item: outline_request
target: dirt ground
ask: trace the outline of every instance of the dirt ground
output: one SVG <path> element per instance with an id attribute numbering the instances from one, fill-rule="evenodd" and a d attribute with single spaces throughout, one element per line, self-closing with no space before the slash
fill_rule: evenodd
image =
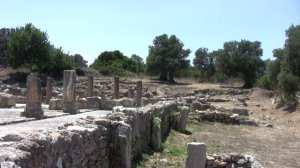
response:
<path id="1" fill-rule="evenodd" d="M 190 121 L 187 128 L 192 134 L 182 134 L 173 130 L 164 144 L 164 152 L 152 153 L 143 160 L 138 167 L 184 167 L 184 160 L 186 156 L 186 142 L 199 141 L 207 143 L 207 150 L 208 154 L 221 153 L 246 153 L 254 155 L 257 159 L 264 167 L 279 168 L 295 168 L 300 167 L 300 113 L 299 106 L 294 112 L 287 112 L 284 108 L 276 109 L 274 104 L 272 104 L 272 98 L 266 90 L 254 88 L 250 94 L 241 96 L 249 98 L 246 101 L 247 105 L 246 108 L 251 112 L 249 118 L 255 120 L 260 126 L 234 125 L 211 122 L 205 122 L 197 123 Z M 177 85 L 172 85 L 165 83 L 158 83 L 152 80 L 143 80 L 143 84 L 151 90 L 156 90 L 161 95 L 175 95 L 179 93 L 190 93 L 196 89 L 205 89 L 207 88 L 222 89 L 221 85 L 204 83 L 183 82 Z M 236 105 L 231 102 L 215 103 L 214 105 L 231 107 Z M 266 123 L 274 125 L 272 127 L 265 127 Z M 223 95 L 218 97 L 225 97 Z"/>

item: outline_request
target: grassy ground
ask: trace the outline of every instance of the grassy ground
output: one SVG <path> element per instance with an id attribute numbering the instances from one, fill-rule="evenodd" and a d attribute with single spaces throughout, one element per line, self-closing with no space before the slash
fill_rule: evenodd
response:
<path id="1" fill-rule="evenodd" d="M 278 132 L 283 130 L 275 130 L 272 128 L 224 124 L 220 123 L 206 122 L 199 123 L 191 122 L 187 125 L 187 130 L 191 132 L 191 134 L 185 134 L 172 130 L 163 145 L 164 150 L 161 152 L 151 152 L 147 154 L 144 154 L 139 163 L 133 166 L 140 168 L 144 167 L 149 168 L 180 167 L 184 167 L 186 156 L 187 142 L 198 141 L 206 143 L 206 150 L 208 154 L 223 153 L 245 153 L 254 155 L 263 166 L 277 168 L 281 167 L 290 168 L 299 166 L 300 162 L 296 156 L 300 156 L 299 146 L 299 134 L 295 135 L 295 132 L 287 132 L 284 136 Z"/>
<path id="2" fill-rule="evenodd" d="M 199 133 L 202 132 L 207 131 L 208 127 L 213 127 L 213 123 L 205 122 L 201 123 L 189 123 L 187 127 L 188 133 L 183 133 L 173 130 L 170 133 L 168 137 L 163 144 L 163 152 L 151 152 L 143 155 L 139 163 L 135 166 L 139 168 L 148 167 L 146 168 L 163 167 L 184 167 L 186 156 L 186 148 L 188 142 L 197 141 L 202 141 L 202 142 L 206 139 L 204 134 L 203 140 Z M 221 152 L 222 147 L 218 145 L 213 141 L 206 147 L 207 153 L 216 153 Z"/>

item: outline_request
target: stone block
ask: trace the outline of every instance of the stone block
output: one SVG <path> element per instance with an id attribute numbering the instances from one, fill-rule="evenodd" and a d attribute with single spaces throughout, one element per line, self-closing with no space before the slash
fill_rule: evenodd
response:
<path id="1" fill-rule="evenodd" d="M 49 105 L 49 110 L 62 110 L 62 106 L 63 102 L 62 99 L 52 98 L 51 100 L 50 98 Z"/>
<path id="2" fill-rule="evenodd" d="M 52 97 L 52 91 L 53 79 L 49 77 L 47 78 L 46 93 L 46 101 L 45 99 L 47 105 L 48 103 L 49 105 L 49 102 Z"/>
<path id="3" fill-rule="evenodd" d="M 136 90 L 137 93 L 136 98 L 136 103 L 137 107 L 141 107 L 141 99 L 143 94 L 142 85 L 142 81 L 137 81 L 137 85 Z"/>
<path id="4" fill-rule="evenodd" d="M 94 80 L 93 76 L 89 76 L 88 79 L 88 87 L 87 96 L 89 97 L 93 97 L 93 80 Z"/>
<path id="5" fill-rule="evenodd" d="M 125 107 L 134 107 L 134 103 L 133 99 L 127 98 L 122 98 L 121 101 L 121 105 Z"/>
<path id="6" fill-rule="evenodd" d="M 161 132 L 161 119 L 157 117 L 156 116 L 153 120 L 152 128 L 151 141 L 151 145 L 155 151 L 160 151 L 161 149 L 161 142 L 162 144 L 161 139 L 162 141 Z"/>
<path id="7" fill-rule="evenodd" d="M 38 74 L 32 73 L 31 74 L 27 76 L 26 84 L 27 90 L 27 100 L 25 110 L 23 114 L 25 117 L 41 119 L 44 115 L 44 112 L 41 105 L 42 105 L 42 98 L 41 87 L 41 83 L 37 75 Z"/>
<path id="8" fill-rule="evenodd" d="M 76 100 L 76 74 L 74 70 L 64 70 L 63 81 L 63 112 L 72 114 L 76 114 L 77 113 Z"/>
<path id="9" fill-rule="evenodd" d="M 15 96 L 14 96 L 10 94 L 4 93 L 0 93 L 0 108 L 8 108 L 12 107 L 16 105 Z"/>
<path id="10" fill-rule="evenodd" d="M 133 86 L 129 86 L 128 89 L 128 98 L 134 98 L 134 94 L 135 88 Z"/>
<path id="11" fill-rule="evenodd" d="M 131 148 L 132 134 L 132 130 L 131 126 L 123 122 L 119 122 L 119 124 L 115 132 L 114 147 L 114 151 L 116 151 L 116 155 L 113 157 L 116 159 L 115 162 L 111 163 L 112 165 L 110 166 L 114 167 L 131 168 Z"/>
<path id="12" fill-rule="evenodd" d="M 78 109 L 86 109 L 87 107 L 87 99 L 85 98 L 81 98 L 76 101 L 76 105 Z"/>
<path id="13" fill-rule="evenodd" d="M 187 144 L 187 157 L 185 165 L 185 168 L 205 168 L 206 164 L 206 152 L 205 143 L 199 142 L 191 142 Z"/>
<path id="14" fill-rule="evenodd" d="M 85 98 L 87 99 L 87 108 L 90 109 L 100 109 L 100 104 L 101 98 L 99 97 L 89 97 Z"/>
<path id="15" fill-rule="evenodd" d="M 113 82 L 114 80 L 114 92 L 113 97 L 114 99 L 118 99 L 119 97 L 119 77 L 114 77 L 113 80 L 114 78 Z"/>
<path id="16" fill-rule="evenodd" d="M 183 131 L 182 132 L 186 131 L 186 126 L 187 122 L 190 109 L 186 106 L 183 106 L 181 110 L 179 124 L 179 131 Z"/>

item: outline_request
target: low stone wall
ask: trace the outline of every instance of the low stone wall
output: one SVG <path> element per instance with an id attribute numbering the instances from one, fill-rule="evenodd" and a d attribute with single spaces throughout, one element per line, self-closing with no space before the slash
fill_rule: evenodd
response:
<path id="1" fill-rule="evenodd" d="M 106 98 L 102 96 L 103 97 L 94 97 L 80 98 L 76 100 L 76 105 L 78 109 L 96 109 L 107 110 L 111 110 L 116 106 L 132 107 L 136 107 L 136 103 L 135 99 L 131 98 L 111 99 L 106 99 Z M 62 99 L 56 98 L 51 98 L 49 102 L 49 109 L 52 110 L 61 110 L 62 108 L 63 102 L 62 104 Z M 156 103 L 160 101 L 164 101 L 166 99 L 158 98 L 142 98 L 142 106 L 151 105 Z"/>
<path id="2" fill-rule="evenodd" d="M 225 123 L 236 124 L 240 124 L 240 119 L 238 114 L 233 114 L 227 113 L 216 111 L 200 111 L 196 110 L 194 115 L 193 119 L 195 119 L 199 121 L 205 121 L 216 122 L 214 121 Z"/>
<path id="3" fill-rule="evenodd" d="M 195 112 L 189 117 L 193 120 L 201 121 L 218 122 L 229 124 L 239 124 L 253 126 L 258 126 L 258 122 L 257 124 L 256 121 L 252 120 L 250 120 L 248 116 L 238 115 L 240 114 L 226 112 L 222 112 L 217 110 L 212 110 L 214 111 L 209 110 L 203 111 L 195 110 Z"/>
<path id="4" fill-rule="evenodd" d="M 219 154 L 207 155 L 206 152 L 206 147 L 205 143 L 201 142 L 191 142 L 187 144 L 187 156 L 186 160 L 185 165 L 186 168 L 262 168 L 261 164 L 251 155 L 245 154 L 232 153 L 228 154 Z"/>
<path id="5" fill-rule="evenodd" d="M 164 101 L 149 106 L 138 108 L 125 108 L 121 107 L 105 117 L 101 118 L 88 117 L 83 119 L 79 119 L 75 121 L 65 123 L 56 130 L 52 131 L 42 129 L 26 134 L 17 134 L 7 135 L 1 138 L 0 145 L 0 157 L 1 167 L 20 167 L 24 168 L 61 167 L 121 167 L 130 168 L 132 159 L 137 158 L 152 144 L 153 122 L 153 118 L 159 118 L 161 122 L 161 139 L 165 138 L 168 134 L 172 125 L 172 113 L 177 110 L 177 105 L 175 101 Z"/>
<path id="6" fill-rule="evenodd" d="M 245 154 L 232 153 L 230 154 L 216 154 L 209 156 L 206 157 L 206 168 L 230 168 L 234 167 L 249 168 L 262 168 L 261 164 L 251 155 Z"/>

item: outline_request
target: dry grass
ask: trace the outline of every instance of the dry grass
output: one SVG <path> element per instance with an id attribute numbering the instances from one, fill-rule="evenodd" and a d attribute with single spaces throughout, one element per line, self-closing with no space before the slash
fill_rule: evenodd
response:
<path id="1" fill-rule="evenodd" d="M 145 167 L 149 168 L 156 167 L 184 167 L 186 156 L 186 143 L 194 141 L 200 141 L 206 143 L 206 149 L 208 154 L 221 153 L 246 153 L 254 155 L 264 167 L 281 168 L 290 168 L 299 167 L 300 163 L 300 159 L 297 159 L 300 155 L 299 147 L 300 143 L 300 137 L 299 133 L 290 130 L 283 133 L 281 129 L 268 128 L 264 127 L 258 127 L 238 125 L 230 125 L 218 123 L 212 123 L 208 122 L 200 123 L 192 123 L 190 122 L 187 128 L 193 134 L 188 135 L 172 130 L 168 138 L 164 143 L 164 148 L 163 152 L 157 152 L 147 157 L 138 167 Z M 164 162 L 166 158 L 167 162 Z"/>

